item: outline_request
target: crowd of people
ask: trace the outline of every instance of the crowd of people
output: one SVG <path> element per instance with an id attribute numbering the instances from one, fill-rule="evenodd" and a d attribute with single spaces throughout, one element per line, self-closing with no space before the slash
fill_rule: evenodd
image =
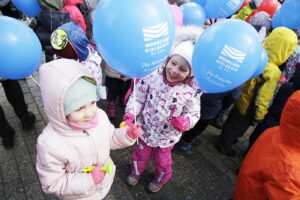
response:
<path id="1" fill-rule="evenodd" d="M 29 24 L 39 38 L 46 56 L 45 62 L 38 70 L 44 109 L 49 121 L 37 141 L 37 159 L 36 168 L 44 192 L 53 194 L 62 199 L 103 199 L 108 193 L 113 182 L 116 167 L 110 155 L 110 150 L 123 148 L 136 144 L 131 156 L 131 169 L 126 180 L 128 185 L 135 187 L 151 159 L 155 167 L 155 173 L 147 188 L 152 192 L 158 192 L 172 177 L 172 152 L 183 156 L 198 154 L 196 146 L 202 145 L 198 137 L 210 124 L 223 130 L 215 146 L 218 151 L 227 156 L 235 156 L 236 152 L 232 147 L 251 125 L 256 127 L 249 139 L 249 147 L 245 153 L 245 158 L 239 172 L 234 192 L 234 199 L 300 199 L 300 185 L 298 161 L 300 157 L 299 134 L 300 129 L 297 115 L 300 110 L 299 92 L 300 86 L 300 47 L 299 43 L 300 29 L 292 30 L 285 27 L 272 28 L 270 14 L 261 10 L 251 17 L 249 23 L 257 30 L 268 55 L 268 62 L 264 71 L 258 76 L 250 79 L 235 89 L 220 93 L 203 93 L 196 83 L 193 74 L 192 57 L 195 43 L 207 27 L 219 20 L 207 20 L 205 26 L 184 25 L 177 27 L 173 46 L 164 64 L 152 73 L 138 80 L 133 80 L 120 74 L 103 59 L 95 44 L 93 36 L 93 16 L 98 0 L 38 0 L 42 10 Z M 30 130 L 34 125 L 36 118 L 28 109 L 18 80 L 0 79 L 7 98 L 21 122 L 24 131 Z M 14 147 L 14 130 L 7 120 L 0 105 L 0 131 L 3 145 L 7 150 Z M 259 7 L 263 0 L 253 0 L 230 18 L 245 20 L 253 11 Z M 2 14 L 19 19 L 23 16 L 10 1 L 0 0 Z M 118 127 L 116 111 L 118 104 L 124 112 L 122 126 Z M 104 112 L 96 103 L 106 99 L 107 90 L 107 107 Z M 168 3 L 180 6 L 190 0 L 169 0 Z"/>

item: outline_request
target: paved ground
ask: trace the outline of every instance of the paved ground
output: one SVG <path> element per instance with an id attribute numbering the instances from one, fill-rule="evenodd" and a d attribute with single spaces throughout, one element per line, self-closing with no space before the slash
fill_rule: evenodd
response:
<path id="1" fill-rule="evenodd" d="M 129 171 L 130 152 L 132 152 L 132 148 L 114 151 L 112 152 L 112 156 L 117 166 L 117 172 L 114 183 L 107 198 L 109 200 L 145 200 L 149 199 L 162 200 L 225 200 L 231 198 L 236 173 L 241 161 L 243 152 L 246 146 L 246 137 L 240 139 L 235 146 L 239 153 L 239 155 L 233 158 L 224 156 L 216 151 L 213 145 L 216 141 L 220 131 L 210 126 L 200 137 L 202 144 L 197 148 L 200 152 L 197 156 L 187 157 L 173 155 L 174 173 L 172 180 L 157 194 L 150 194 L 145 188 L 150 181 L 154 171 L 153 166 L 150 166 L 136 187 L 126 186 L 125 179 Z M 51 195 L 47 195 L 42 192 L 35 168 L 36 156 L 36 150 L 35 146 L 37 137 L 42 131 L 47 122 L 47 118 L 43 111 L 43 107 L 41 98 L 39 88 L 29 77 L 25 80 L 20 80 L 21 85 L 25 95 L 25 99 L 29 106 L 29 110 L 33 112 L 37 117 L 37 121 L 33 130 L 26 132 L 22 131 L 20 122 L 14 113 L 12 108 L 6 99 L 2 86 L 0 84 L 0 103 L 3 108 L 10 123 L 16 131 L 16 137 L 15 148 L 11 150 L 5 150 L 1 142 L 0 147 L 0 200 L 21 200 L 25 199 L 32 200 L 53 200 L 58 198 Z M 33 77 L 38 80 L 36 72 Z M 105 102 L 102 102 L 102 107 L 105 107 Z"/>

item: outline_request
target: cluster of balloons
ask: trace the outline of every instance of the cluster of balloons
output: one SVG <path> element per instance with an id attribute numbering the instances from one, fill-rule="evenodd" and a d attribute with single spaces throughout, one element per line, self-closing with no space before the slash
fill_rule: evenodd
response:
<path id="1" fill-rule="evenodd" d="M 19 79 L 24 78 L 28 76 L 37 69 L 41 62 L 42 58 L 42 48 L 39 40 L 35 33 L 28 26 L 21 22 L 13 18 L 4 16 L 0 16 L 0 63 L 1 61 L 0 76 L 1 78 L 14 79 Z"/>
<path id="2" fill-rule="evenodd" d="M 158 68 L 165 60 L 169 54 L 174 40 L 175 22 L 177 26 L 182 20 L 184 24 L 196 23 L 203 24 L 206 18 L 225 18 L 235 13 L 244 4 L 243 0 L 197 0 L 182 5 L 178 10 L 176 6 L 170 6 L 167 1 L 155 0 L 133 0 L 121 1 L 101 0 L 98 5 L 94 14 L 93 32 L 97 47 L 103 57 L 113 69 L 125 76 L 131 78 L 141 78 Z M 207 28 L 196 43 L 192 61 L 195 78 L 202 90 L 206 92 L 213 93 L 228 91 L 240 85 L 249 79 L 258 75 L 263 71 L 268 60 L 267 53 L 262 47 L 259 37 L 255 29 L 249 24 L 240 20 L 231 19 L 218 22 Z M 16 20 L 6 17 L 0 17 L 0 48 L 1 52 L 0 56 L 1 64 L 0 77 L 15 79 L 26 77 L 38 67 L 41 61 L 41 46 L 39 40 L 29 27 Z M 18 9 L 32 16 L 36 15 L 40 9 L 36 0 L 24 0 L 15 2 Z M 283 6 L 281 10 L 291 9 L 290 5 Z M 33 53 L 27 54 L 29 48 Z M 27 9 L 31 7 L 31 14 Z M 291 2 L 296 0 L 285 0 Z"/>
<path id="3" fill-rule="evenodd" d="M 278 27 L 283 26 L 291 29 L 295 29 L 300 27 L 300 11 L 299 13 L 300 7 L 300 1 L 298 0 L 285 0 L 281 8 L 278 9 L 275 14 L 272 21 L 272 27 L 273 29 Z"/>
<path id="4" fill-rule="evenodd" d="M 149 0 L 129 0 L 125 2 L 119 1 L 102 0 L 97 6 L 94 17 L 94 36 L 97 47 L 103 57 L 116 71 L 125 76 L 132 78 L 140 78 L 150 73 L 163 63 L 170 51 L 173 42 L 176 18 L 174 24 L 174 10 L 165 1 L 157 0 L 147 1 Z M 237 87 L 249 79 L 258 75 L 264 70 L 267 62 L 267 55 L 261 44 L 257 31 L 248 23 L 244 21 L 233 19 L 217 22 L 204 31 L 196 43 L 192 61 L 195 78 L 202 90 L 211 93 L 215 93 L 227 91 Z M 212 10 L 217 11 L 216 7 L 220 8 L 217 17 L 224 17 L 233 14 L 234 10 L 223 7 L 223 11 L 219 6 L 223 3 L 233 2 L 229 0 L 219 0 L 217 4 L 211 2 L 214 0 L 206 0 L 205 6 L 216 6 Z M 237 11 L 243 2 L 238 0 L 234 0 Z M 194 2 L 181 5 L 185 9 L 189 9 Z"/>

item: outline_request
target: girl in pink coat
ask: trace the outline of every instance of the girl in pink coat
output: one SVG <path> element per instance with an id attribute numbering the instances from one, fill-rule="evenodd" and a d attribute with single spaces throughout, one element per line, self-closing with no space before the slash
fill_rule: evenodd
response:
<path id="1" fill-rule="evenodd" d="M 127 178 L 127 183 L 132 186 L 136 185 L 141 175 L 146 168 L 149 160 L 152 159 L 155 166 L 155 174 L 153 179 L 147 187 L 152 192 L 156 192 L 160 190 L 163 185 L 171 179 L 172 175 L 172 164 L 171 151 L 174 146 L 179 140 L 183 132 L 187 131 L 194 126 L 200 117 L 200 98 L 201 92 L 194 84 L 191 66 L 192 55 L 194 46 L 192 41 L 188 41 L 184 41 L 177 45 L 172 51 L 163 68 L 143 78 L 139 81 L 135 90 L 136 99 L 132 94 L 127 104 L 124 117 L 125 124 L 131 124 L 134 119 L 133 115 L 137 115 L 137 121 L 142 124 L 144 135 L 140 138 L 139 143 L 136 147 L 132 155 L 132 167 L 131 172 Z"/>
<path id="2" fill-rule="evenodd" d="M 139 124 L 128 127 L 117 129 L 111 124 L 105 112 L 96 106 L 96 87 L 93 79 L 89 77 L 85 67 L 79 63 L 73 60 L 63 59 L 59 59 L 54 61 L 44 64 L 39 70 L 41 92 L 45 109 L 49 122 L 38 139 L 37 144 L 37 160 L 36 167 L 42 187 L 43 191 L 47 193 L 53 194 L 62 199 L 79 199 L 86 200 L 103 199 L 107 194 L 113 182 L 115 171 L 115 166 L 110 156 L 110 150 L 122 148 L 132 145 L 142 134 L 141 127 Z"/>

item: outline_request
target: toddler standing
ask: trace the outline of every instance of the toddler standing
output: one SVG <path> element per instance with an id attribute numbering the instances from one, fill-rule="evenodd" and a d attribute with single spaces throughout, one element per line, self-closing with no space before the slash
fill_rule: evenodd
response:
<path id="1" fill-rule="evenodd" d="M 81 64 L 73 60 L 65 59 L 58 59 L 43 65 L 39 70 L 41 92 L 43 100 L 45 112 L 48 116 L 49 122 L 38 139 L 37 144 L 37 160 L 36 167 L 42 187 L 43 191 L 57 196 L 62 199 L 103 199 L 108 192 L 112 184 L 116 168 L 110 156 L 110 149 L 117 149 L 126 147 L 132 145 L 138 137 L 142 135 L 141 125 L 137 124 L 119 129 L 114 128 L 104 111 L 96 107 L 96 88 L 94 79 L 90 78 L 88 73 L 85 73 Z"/>

